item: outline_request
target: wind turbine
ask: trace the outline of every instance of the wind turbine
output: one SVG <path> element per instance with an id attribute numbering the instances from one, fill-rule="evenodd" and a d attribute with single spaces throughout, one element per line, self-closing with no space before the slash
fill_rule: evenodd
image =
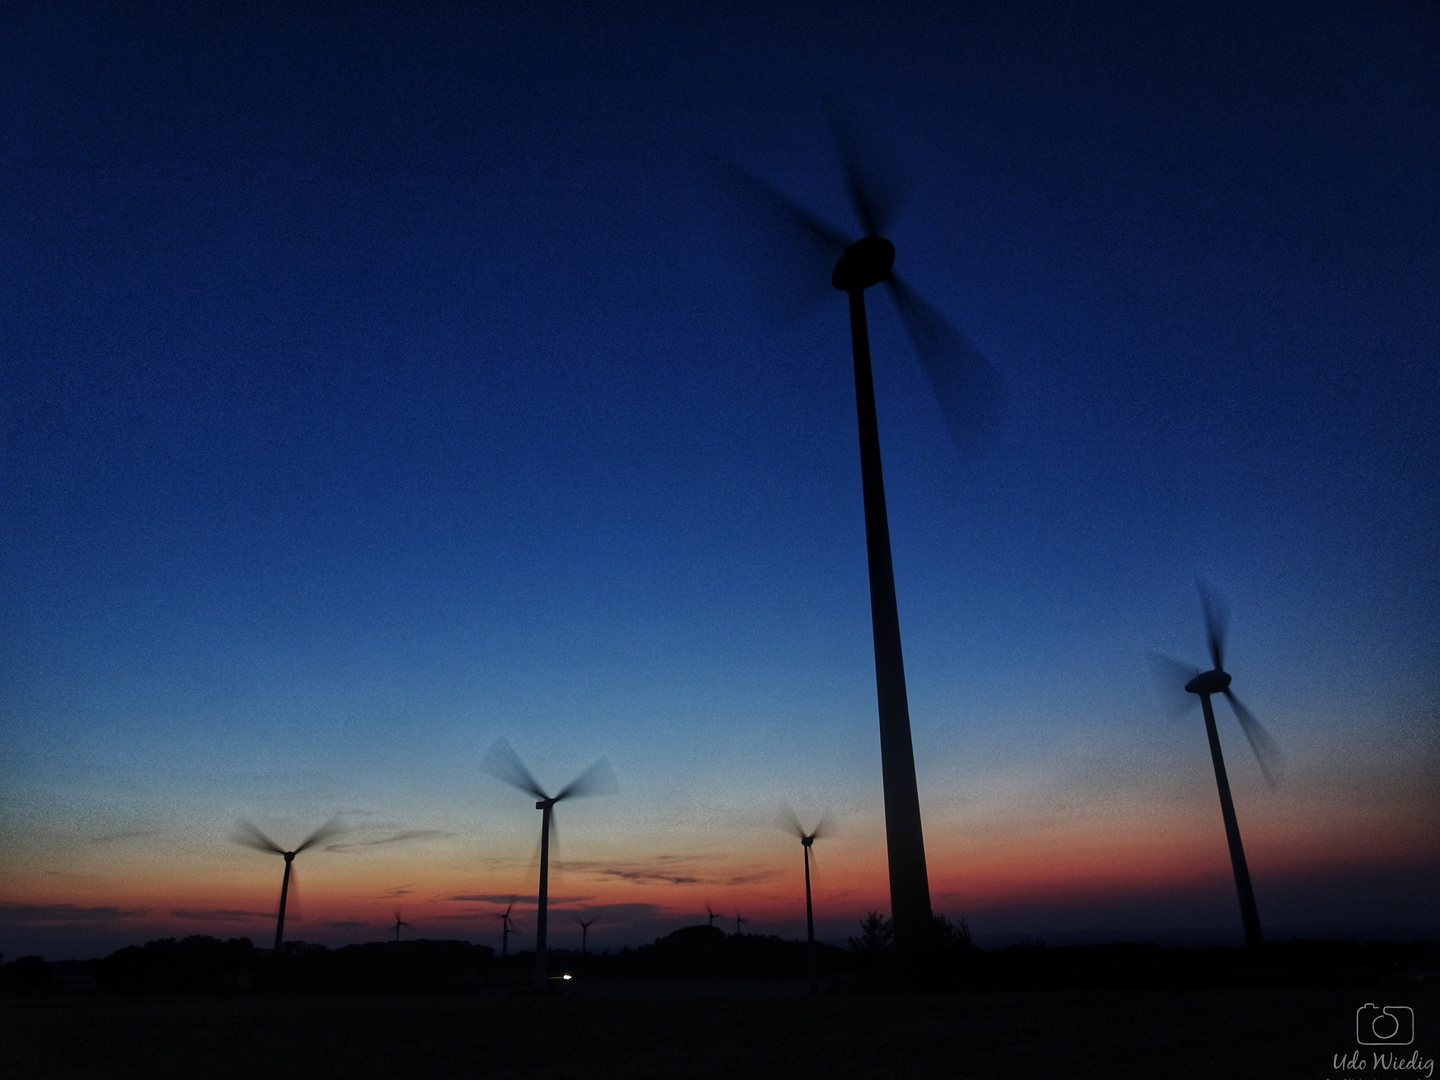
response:
<path id="1" fill-rule="evenodd" d="M 593 916 L 588 920 L 581 919 L 577 913 L 574 917 L 577 924 L 581 926 L 582 930 L 582 955 L 588 955 L 588 927 L 597 921 L 598 916 Z"/>
<path id="2" fill-rule="evenodd" d="M 409 927 L 413 925 L 402 921 L 400 909 L 394 909 L 395 921 L 394 927 L 395 933 L 395 941 L 398 946 L 400 938 L 400 933 L 401 927 Z"/>
<path id="3" fill-rule="evenodd" d="M 711 928 L 713 928 L 715 920 L 724 917 L 719 913 L 714 912 L 709 902 L 707 902 L 707 925 Z"/>
<path id="4" fill-rule="evenodd" d="M 548 795 L 533 777 L 510 745 L 502 738 L 494 743 L 482 761 L 482 769 L 494 777 L 536 797 L 535 809 L 543 811 L 536 930 L 536 988 L 544 991 L 546 979 L 548 864 L 551 831 L 555 829 L 554 805 L 566 798 L 605 794 L 617 790 L 613 775 L 607 759 L 600 758 L 554 796 Z"/>
<path id="5" fill-rule="evenodd" d="M 813 842 L 829 831 L 830 823 L 828 812 L 824 814 L 814 829 L 807 833 L 789 805 L 783 806 L 779 825 L 796 836 L 801 841 L 804 852 L 808 952 L 808 965 L 810 993 L 814 997 L 817 992 L 817 982 L 810 865 Z"/>
<path id="6" fill-rule="evenodd" d="M 1152 654 L 1162 680 L 1171 687 L 1197 696 L 1201 702 L 1247 945 L 1256 954 L 1262 949 L 1264 941 L 1223 758 L 1211 700 L 1212 695 L 1221 694 L 1227 699 L 1254 753 L 1266 783 L 1273 789 L 1283 771 L 1283 754 L 1271 736 L 1231 690 L 1232 676 L 1222 667 L 1228 615 L 1225 605 L 1209 586 L 1203 580 L 1197 581 L 1204 615 L 1208 647 L 1213 669 L 1205 672 L 1160 654 Z M 1179 711 L 1187 711 L 1192 702 L 1187 699 Z"/>
<path id="7" fill-rule="evenodd" d="M 513 896 L 504 912 L 492 916 L 502 921 L 502 958 L 508 957 L 508 936 L 511 930 L 512 917 L 511 913 L 515 900 Z"/>
<path id="8" fill-rule="evenodd" d="M 747 924 L 749 920 L 742 918 L 738 911 L 735 916 L 736 928 L 736 935 L 739 935 L 741 926 Z"/>
<path id="9" fill-rule="evenodd" d="M 285 865 L 280 898 L 274 949 L 278 953 L 283 941 L 283 932 L 288 892 L 292 876 L 292 864 L 297 855 L 312 846 L 343 833 L 346 829 L 337 815 L 318 828 L 293 850 L 284 850 L 257 828 L 252 822 L 242 819 L 238 824 L 232 838 L 236 842 L 263 852 L 279 854 L 284 857 Z"/>
<path id="10" fill-rule="evenodd" d="M 813 273 L 824 259 L 831 268 L 830 285 L 848 295 L 863 489 L 892 916 L 897 948 L 908 957 L 921 951 L 933 928 L 884 490 L 864 294 L 869 287 L 885 284 L 938 398 L 950 436 L 962 457 L 972 457 L 988 442 L 998 410 L 999 378 L 974 346 L 893 272 L 895 246 L 882 236 L 897 204 L 893 186 L 882 182 L 873 160 L 862 161 L 835 110 L 829 111 L 851 202 L 864 234 L 857 240 L 817 217 L 756 176 L 727 163 L 719 163 L 732 190 L 781 228 L 797 261 L 804 259 Z"/>

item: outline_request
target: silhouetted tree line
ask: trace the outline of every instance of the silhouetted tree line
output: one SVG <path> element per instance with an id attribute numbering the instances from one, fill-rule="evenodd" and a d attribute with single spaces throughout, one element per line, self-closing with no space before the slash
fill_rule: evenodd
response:
<path id="1" fill-rule="evenodd" d="M 11 997 L 23 997 L 43 992 L 49 988 L 51 981 L 51 972 L 45 961 L 40 956 L 23 956 L 9 963 L 0 964 L 0 994 Z M 0 954 L 1 962 L 4 954 Z"/>
<path id="2" fill-rule="evenodd" d="M 786 940 L 774 935 L 728 934 L 716 927 L 696 925 L 682 928 L 647 945 L 633 949 L 625 948 L 616 956 L 600 958 L 605 965 L 595 972 L 647 976 L 701 977 L 752 980 L 780 980 L 805 978 L 808 970 L 807 942 Z M 830 975 L 848 971 L 850 955 L 838 947 L 817 943 L 817 966 L 822 974 Z"/>
<path id="3" fill-rule="evenodd" d="M 338 949 L 287 941 L 278 953 L 256 948 L 248 937 L 223 941 L 203 935 L 178 940 L 169 938 L 119 950 L 96 963 L 96 977 L 101 989 L 124 994 L 212 995 L 251 991 L 297 993 L 440 993 L 482 984 L 491 964 L 493 949 L 460 941 L 430 941 L 378 942 L 345 946 Z"/>
<path id="4" fill-rule="evenodd" d="M 854 957 L 853 979 L 832 986 L 832 990 L 862 992 L 1130 988 L 1185 988 L 1245 985 L 1401 985 L 1432 977 L 1440 964 L 1440 945 L 1431 942 L 1395 943 L 1292 940 L 1287 943 L 1268 942 L 1259 960 L 1247 949 L 1226 946 L 1165 948 L 1155 944 L 1109 944 L 1053 947 L 1037 942 L 986 950 L 975 946 L 964 919 L 954 922 L 937 913 L 925 953 L 907 960 L 896 953 L 890 921 L 874 910 L 861 919 L 861 935 L 848 940 Z"/>

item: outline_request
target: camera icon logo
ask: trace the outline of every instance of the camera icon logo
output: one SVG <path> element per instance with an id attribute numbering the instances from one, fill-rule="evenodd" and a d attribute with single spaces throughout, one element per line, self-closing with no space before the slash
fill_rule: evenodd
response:
<path id="1" fill-rule="evenodd" d="M 1362 1045 L 1408 1045 L 1414 1041 L 1414 1023 L 1413 1010 L 1407 1006 L 1389 1005 L 1382 1007 L 1367 1002 L 1357 1010 L 1356 1019 L 1357 1042 Z"/>

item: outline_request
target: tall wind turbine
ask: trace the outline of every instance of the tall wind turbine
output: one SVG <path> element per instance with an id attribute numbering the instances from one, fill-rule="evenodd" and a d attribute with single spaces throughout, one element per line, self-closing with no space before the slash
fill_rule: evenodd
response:
<path id="1" fill-rule="evenodd" d="M 832 264 L 829 284 L 848 296 L 862 475 L 892 915 L 897 948 L 908 957 L 922 949 L 933 927 L 897 608 L 864 297 L 867 288 L 885 284 L 937 396 L 951 437 L 962 457 L 973 457 L 989 440 L 998 411 L 999 378 L 975 347 L 893 272 L 896 248 L 882 236 L 898 201 L 871 159 L 863 160 L 834 110 L 830 115 L 853 208 L 864 235 L 854 240 L 750 173 L 726 163 L 717 163 L 730 187 L 785 235 L 795 262 L 805 261 L 813 274 L 822 259 Z"/>
<path id="2" fill-rule="evenodd" d="M 293 861 L 298 854 L 316 844 L 341 834 L 346 830 L 337 815 L 322 825 L 293 850 L 285 850 L 260 831 L 252 822 L 242 819 L 238 824 L 232 838 L 236 842 L 263 852 L 279 854 L 284 858 L 285 865 L 280 898 L 274 949 L 278 953 L 282 944 L 288 892 L 291 882 Z"/>
<path id="3" fill-rule="evenodd" d="M 723 918 L 722 914 L 715 912 L 709 902 L 707 902 L 707 925 L 711 928 L 713 928 L 715 920 Z"/>
<path id="4" fill-rule="evenodd" d="M 413 925 L 402 921 L 400 909 L 394 909 L 395 921 L 394 927 L 395 933 L 395 941 L 398 946 L 400 938 L 400 932 L 402 927 L 409 927 Z"/>
<path id="5" fill-rule="evenodd" d="M 536 932 L 536 982 L 538 990 L 545 990 L 546 980 L 548 863 L 551 834 L 555 828 L 554 805 L 567 798 L 605 794 L 616 790 L 613 773 L 606 759 L 600 758 L 554 796 L 549 795 L 537 782 L 508 743 L 502 738 L 494 743 L 482 761 L 482 769 L 494 777 L 536 797 L 535 809 L 542 811 L 542 825 Z"/>
<path id="6" fill-rule="evenodd" d="M 1214 669 L 1204 672 L 1166 656 L 1152 654 L 1163 680 L 1172 687 L 1198 697 L 1202 707 L 1247 944 L 1257 954 L 1263 947 L 1263 936 L 1222 753 L 1211 700 L 1212 695 L 1221 694 L 1227 699 L 1254 753 L 1266 783 L 1274 789 L 1283 770 L 1283 754 L 1271 736 L 1231 690 L 1232 676 L 1222 667 L 1228 614 L 1222 601 L 1204 581 L 1198 581 L 1204 615 L 1208 648 Z M 1185 711 L 1194 702 L 1187 700 L 1180 711 Z"/>
<path id="7" fill-rule="evenodd" d="M 780 826 L 795 835 L 802 843 L 804 858 L 807 927 L 809 988 L 812 996 L 817 995 L 817 980 L 810 866 L 813 842 L 829 831 L 830 821 L 828 813 L 824 814 L 814 829 L 807 833 L 790 806 L 782 806 Z"/>

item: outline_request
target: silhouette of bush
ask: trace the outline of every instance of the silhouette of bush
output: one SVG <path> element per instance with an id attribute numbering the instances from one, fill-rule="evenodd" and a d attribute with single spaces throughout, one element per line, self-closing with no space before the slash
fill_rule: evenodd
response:
<path id="1" fill-rule="evenodd" d="M 213 937 L 196 935 L 179 940 L 167 938 L 121 949 L 98 962 L 95 975 L 101 987 L 112 992 L 133 995 L 160 993 L 194 995 L 221 994 L 247 988 L 258 954 L 249 938 L 232 939 L 223 942 Z"/>
<path id="2" fill-rule="evenodd" d="M 806 977 L 808 966 L 806 941 L 786 941 L 775 935 L 728 934 L 712 926 L 698 925 L 682 928 L 638 949 L 625 949 L 616 957 L 591 957 L 590 970 L 597 974 L 629 974 L 647 976 L 691 977 L 756 980 L 797 979 Z M 826 976 L 849 969 L 849 958 L 843 949 L 816 942 L 817 971 Z"/>
<path id="3" fill-rule="evenodd" d="M 48 989 L 51 981 L 50 968 L 40 956 L 22 956 L 11 962 L 0 967 L 0 992 L 7 996 L 21 997 L 40 993 Z"/>

